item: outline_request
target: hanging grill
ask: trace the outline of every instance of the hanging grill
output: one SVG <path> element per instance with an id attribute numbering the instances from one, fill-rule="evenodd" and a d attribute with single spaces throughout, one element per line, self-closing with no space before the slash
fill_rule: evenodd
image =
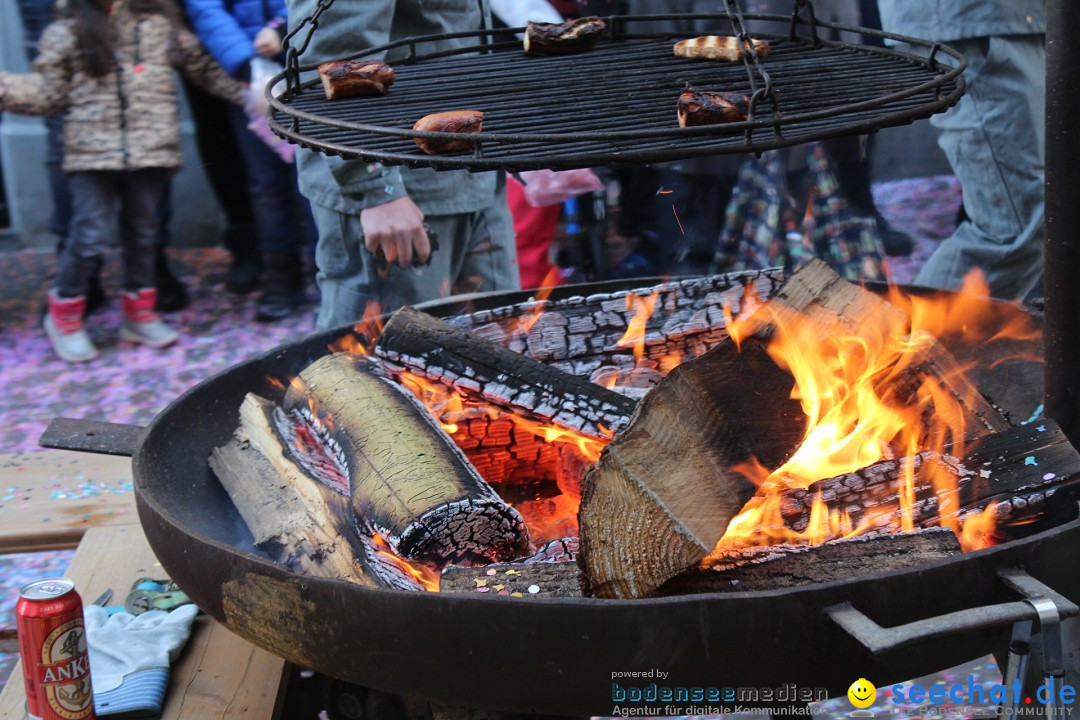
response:
<path id="1" fill-rule="evenodd" d="M 398 77 L 388 95 L 326 100 L 318 79 L 305 79 L 318 66 L 298 62 L 319 22 L 302 22 L 289 37 L 310 24 L 306 41 L 288 50 L 288 67 L 270 85 L 285 80 L 286 92 L 270 100 L 270 127 L 284 139 L 320 152 L 386 164 L 472 170 L 595 167 L 659 162 L 726 153 L 753 153 L 828 138 L 865 133 L 926 117 L 956 104 L 963 92 L 964 57 L 947 46 L 871 30 L 817 21 L 810 3 L 799 0 L 792 15 L 742 14 L 735 0 L 727 0 L 725 14 L 608 17 L 606 35 L 592 50 L 572 55 L 526 56 L 515 34 L 523 28 L 454 33 L 402 39 L 347 59 L 387 57 Z M 744 52 L 743 63 L 691 60 L 675 57 L 671 45 L 680 36 L 635 31 L 644 22 L 658 20 L 728 20 Z M 739 93 L 751 98 L 749 120 L 717 126 L 679 128 L 676 118 L 676 99 L 688 83 L 702 91 Z M 412 130 L 414 122 L 430 113 L 467 109 L 484 111 L 484 131 L 467 135 Z M 927 52 L 925 58 L 891 49 L 829 40 L 820 36 L 822 28 L 902 40 Z M 771 44 L 769 56 L 760 59 L 753 50 L 747 20 L 789 23 L 787 36 L 758 34 Z M 416 144 L 415 138 L 464 139 L 474 142 L 475 150 L 455 154 L 425 155 Z M 447 40 L 465 43 L 463 47 L 445 49 Z M 324 1 L 319 8 L 324 12 L 333 3 Z M 944 54 L 955 64 L 940 62 Z"/>

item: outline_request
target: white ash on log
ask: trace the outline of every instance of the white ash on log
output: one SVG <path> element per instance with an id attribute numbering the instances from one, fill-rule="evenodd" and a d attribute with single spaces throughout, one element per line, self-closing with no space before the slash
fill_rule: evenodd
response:
<path id="1" fill-rule="evenodd" d="M 628 428 L 611 442 L 585 478 L 579 517 L 582 562 L 592 593 L 600 597 L 626 598 L 648 595 L 667 580 L 696 563 L 714 548 L 729 523 L 755 492 L 755 486 L 734 467 L 756 456 L 767 465 L 784 461 L 802 439 L 805 419 L 797 402 L 789 397 L 791 377 L 770 359 L 761 343 L 745 342 L 740 354 L 729 340 L 704 355 L 674 369 L 640 404 Z"/>
<path id="2" fill-rule="evenodd" d="M 596 385 L 583 378 L 568 374 L 489 341 L 469 334 L 438 319 L 410 308 L 401 308 L 386 324 L 376 347 L 378 356 L 392 363 L 455 389 L 464 395 L 484 399 L 494 404 L 598 438 L 625 426 L 635 406 L 635 401 Z"/>
<path id="3" fill-rule="evenodd" d="M 655 311 L 645 327 L 643 364 L 659 368 L 661 359 L 672 357 L 691 358 L 699 356 L 728 337 L 724 315 L 725 306 L 738 315 L 749 285 L 761 299 L 769 299 L 784 278 L 780 268 L 736 273 L 675 281 L 631 290 L 572 297 L 559 300 L 536 300 L 467 314 L 448 319 L 448 323 L 574 375 L 588 376 L 604 366 L 630 368 L 637 364 L 632 345 L 619 345 L 635 312 L 627 306 L 630 296 L 645 298 L 657 292 Z"/>
<path id="4" fill-rule="evenodd" d="M 580 551 L 579 537 L 565 537 L 548 542 L 533 555 L 520 561 L 522 564 L 575 562 Z"/>
<path id="5" fill-rule="evenodd" d="M 539 598 L 548 597 L 584 597 L 582 586 L 583 579 L 580 567 L 574 562 L 543 562 L 531 564 L 511 563 L 498 563 L 483 567 L 463 567 L 451 566 L 442 572 L 440 582 L 440 593 L 476 593 L 491 597 Z"/>
<path id="6" fill-rule="evenodd" d="M 377 372 L 368 358 L 339 353 L 321 358 L 302 371 L 285 396 L 285 408 L 306 418 L 339 459 L 349 486 L 354 514 L 372 525 L 401 557 L 440 566 L 450 563 L 473 564 L 514 558 L 526 553 L 530 543 L 528 533 L 519 513 L 500 499 L 426 410 L 411 394 Z"/>
<path id="7" fill-rule="evenodd" d="M 880 461 L 854 472 L 817 481 L 805 489 L 794 488 L 782 492 L 781 512 L 788 527 L 800 533 L 805 532 L 810 522 L 811 506 L 818 497 L 831 513 L 845 513 L 856 529 L 866 522 L 875 530 L 899 532 L 901 528 L 899 490 L 910 464 L 913 482 L 913 503 L 910 509 L 913 525 L 925 527 L 940 525 L 939 501 L 930 474 L 931 469 L 947 472 L 956 484 L 969 474 L 956 459 L 930 451 L 924 451 L 912 457 Z"/>
<path id="8" fill-rule="evenodd" d="M 348 496 L 311 476 L 297 463 L 291 446 L 280 437 L 276 428 L 289 422 L 280 408 L 264 398 L 248 393 L 240 409 L 240 425 L 229 443 L 213 450 L 209 462 L 252 534 L 255 544 L 278 562 L 306 575 L 341 579 L 371 587 L 381 586 L 407 590 L 422 590 L 419 582 L 377 553 L 370 533 L 364 533 L 353 517 Z"/>
<path id="9" fill-rule="evenodd" d="M 695 568 L 674 578 L 660 588 L 656 594 L 662 596 L 693 593 L 734 591 L 773 590 L 848 579 L 859 576 L 895 571 L 953 557 L 962 551 L 954 532 L 943 528 L 930 528 L 910 533 L 876 534 L 834 541 L 817 545 L 781 545 L 743 549 L 723 557 L 714 566 Z"/>

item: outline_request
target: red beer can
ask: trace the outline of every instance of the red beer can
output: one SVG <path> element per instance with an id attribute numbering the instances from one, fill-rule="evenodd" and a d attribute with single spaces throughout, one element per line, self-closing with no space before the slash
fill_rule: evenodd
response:
<path id="1" fill-rule="evenodd" d="M 16 606 L 16 616 L 20 653 L 25 683 L 28 716 L 30 720 L 84 720 L 95 718 L 90 677 L 89 662 L 81 599 L 68 578 L 52 578 L 37 581 L 22 588 Z"/>

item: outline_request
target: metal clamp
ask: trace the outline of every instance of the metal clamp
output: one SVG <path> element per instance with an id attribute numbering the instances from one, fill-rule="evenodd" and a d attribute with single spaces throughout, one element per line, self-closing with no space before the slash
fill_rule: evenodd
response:
<path id="1" fill-rule="evenodd" d="M 1053 603 L 1060 618 L 1066 618 L 1080 615 L 1080 607 L 1020 569 L 1006 569 L 998 572 L 999 577 L 1010 587 L 1025 596 L 1026 599 L 963 610 L 890 628 L 883 628 L 849 603 L 838 604 L 825 609 L 825 614 L 873 654 L 880 654 L 903 648 L 925 640 L 977 629 L 987 628 L 1040 619 L 1030 599 L 1047 599 Z"/>

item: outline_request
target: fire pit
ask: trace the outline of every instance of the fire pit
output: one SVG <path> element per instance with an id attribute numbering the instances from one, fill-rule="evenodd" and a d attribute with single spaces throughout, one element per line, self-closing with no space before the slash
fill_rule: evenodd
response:
<path id="1" fill-rule="evenodd" d="M 1064 614 L 1076 613 L 1080 577 L 1062 570 L 1080 562 L 1080 522 L 1073 521 L 1022 539 L 911 568 L 781 590 L 715 593 L 623 601 L 585 598 L 492 598 L 477 594 L 453 595 L 365 588 L 340 580 L 302 576 L 276 563 L 252 545 L 252 536 L 205 461 L 213 448 L 226 444 L 236 426 L 236 410 L 250 389 L 278 399 L 284 394 L 267 379 L 294 376 L 352 333 L 343 328 L 274 350 L 201 383 L 165 409 L 128 450 L 133 451 L 138 505 L 146 533 L 166 570 L 206 611 L 244 637 L 296 663 L 342 679 L 395 692 L 421 694 L 444 704 L 552 714 L 610 713 L 612 673 L 662 669 L 678 687 L 775 687 L 782 682 L 839 695 L 855 678 L 870 675 L 884 683 L 918 676 L 1006 646 L 1010 623 L 1030 612 L 1025 595 L 1049 595 Z M 1019 365 L 987 370 L 1007 408 L 1018 417 L 1038 405 L 1038 386 L 1029 382 L 1031 366 Z M 587 298 L 633 289 L 640 282 L 557 289 L 550 299 Z M 521 292 L 472 299 L 471 310 L 482 313 L 527 299 Z M 426 309 L 446 317 L 463 309 L 449 300 Z M 985 312 L 1011 314 L 1015 309 L 990 303 Z M 962 359 L 979 352 L 962 344 L 956 347 Z M 875 630 L 867 618 L 892 631 Z"/>

